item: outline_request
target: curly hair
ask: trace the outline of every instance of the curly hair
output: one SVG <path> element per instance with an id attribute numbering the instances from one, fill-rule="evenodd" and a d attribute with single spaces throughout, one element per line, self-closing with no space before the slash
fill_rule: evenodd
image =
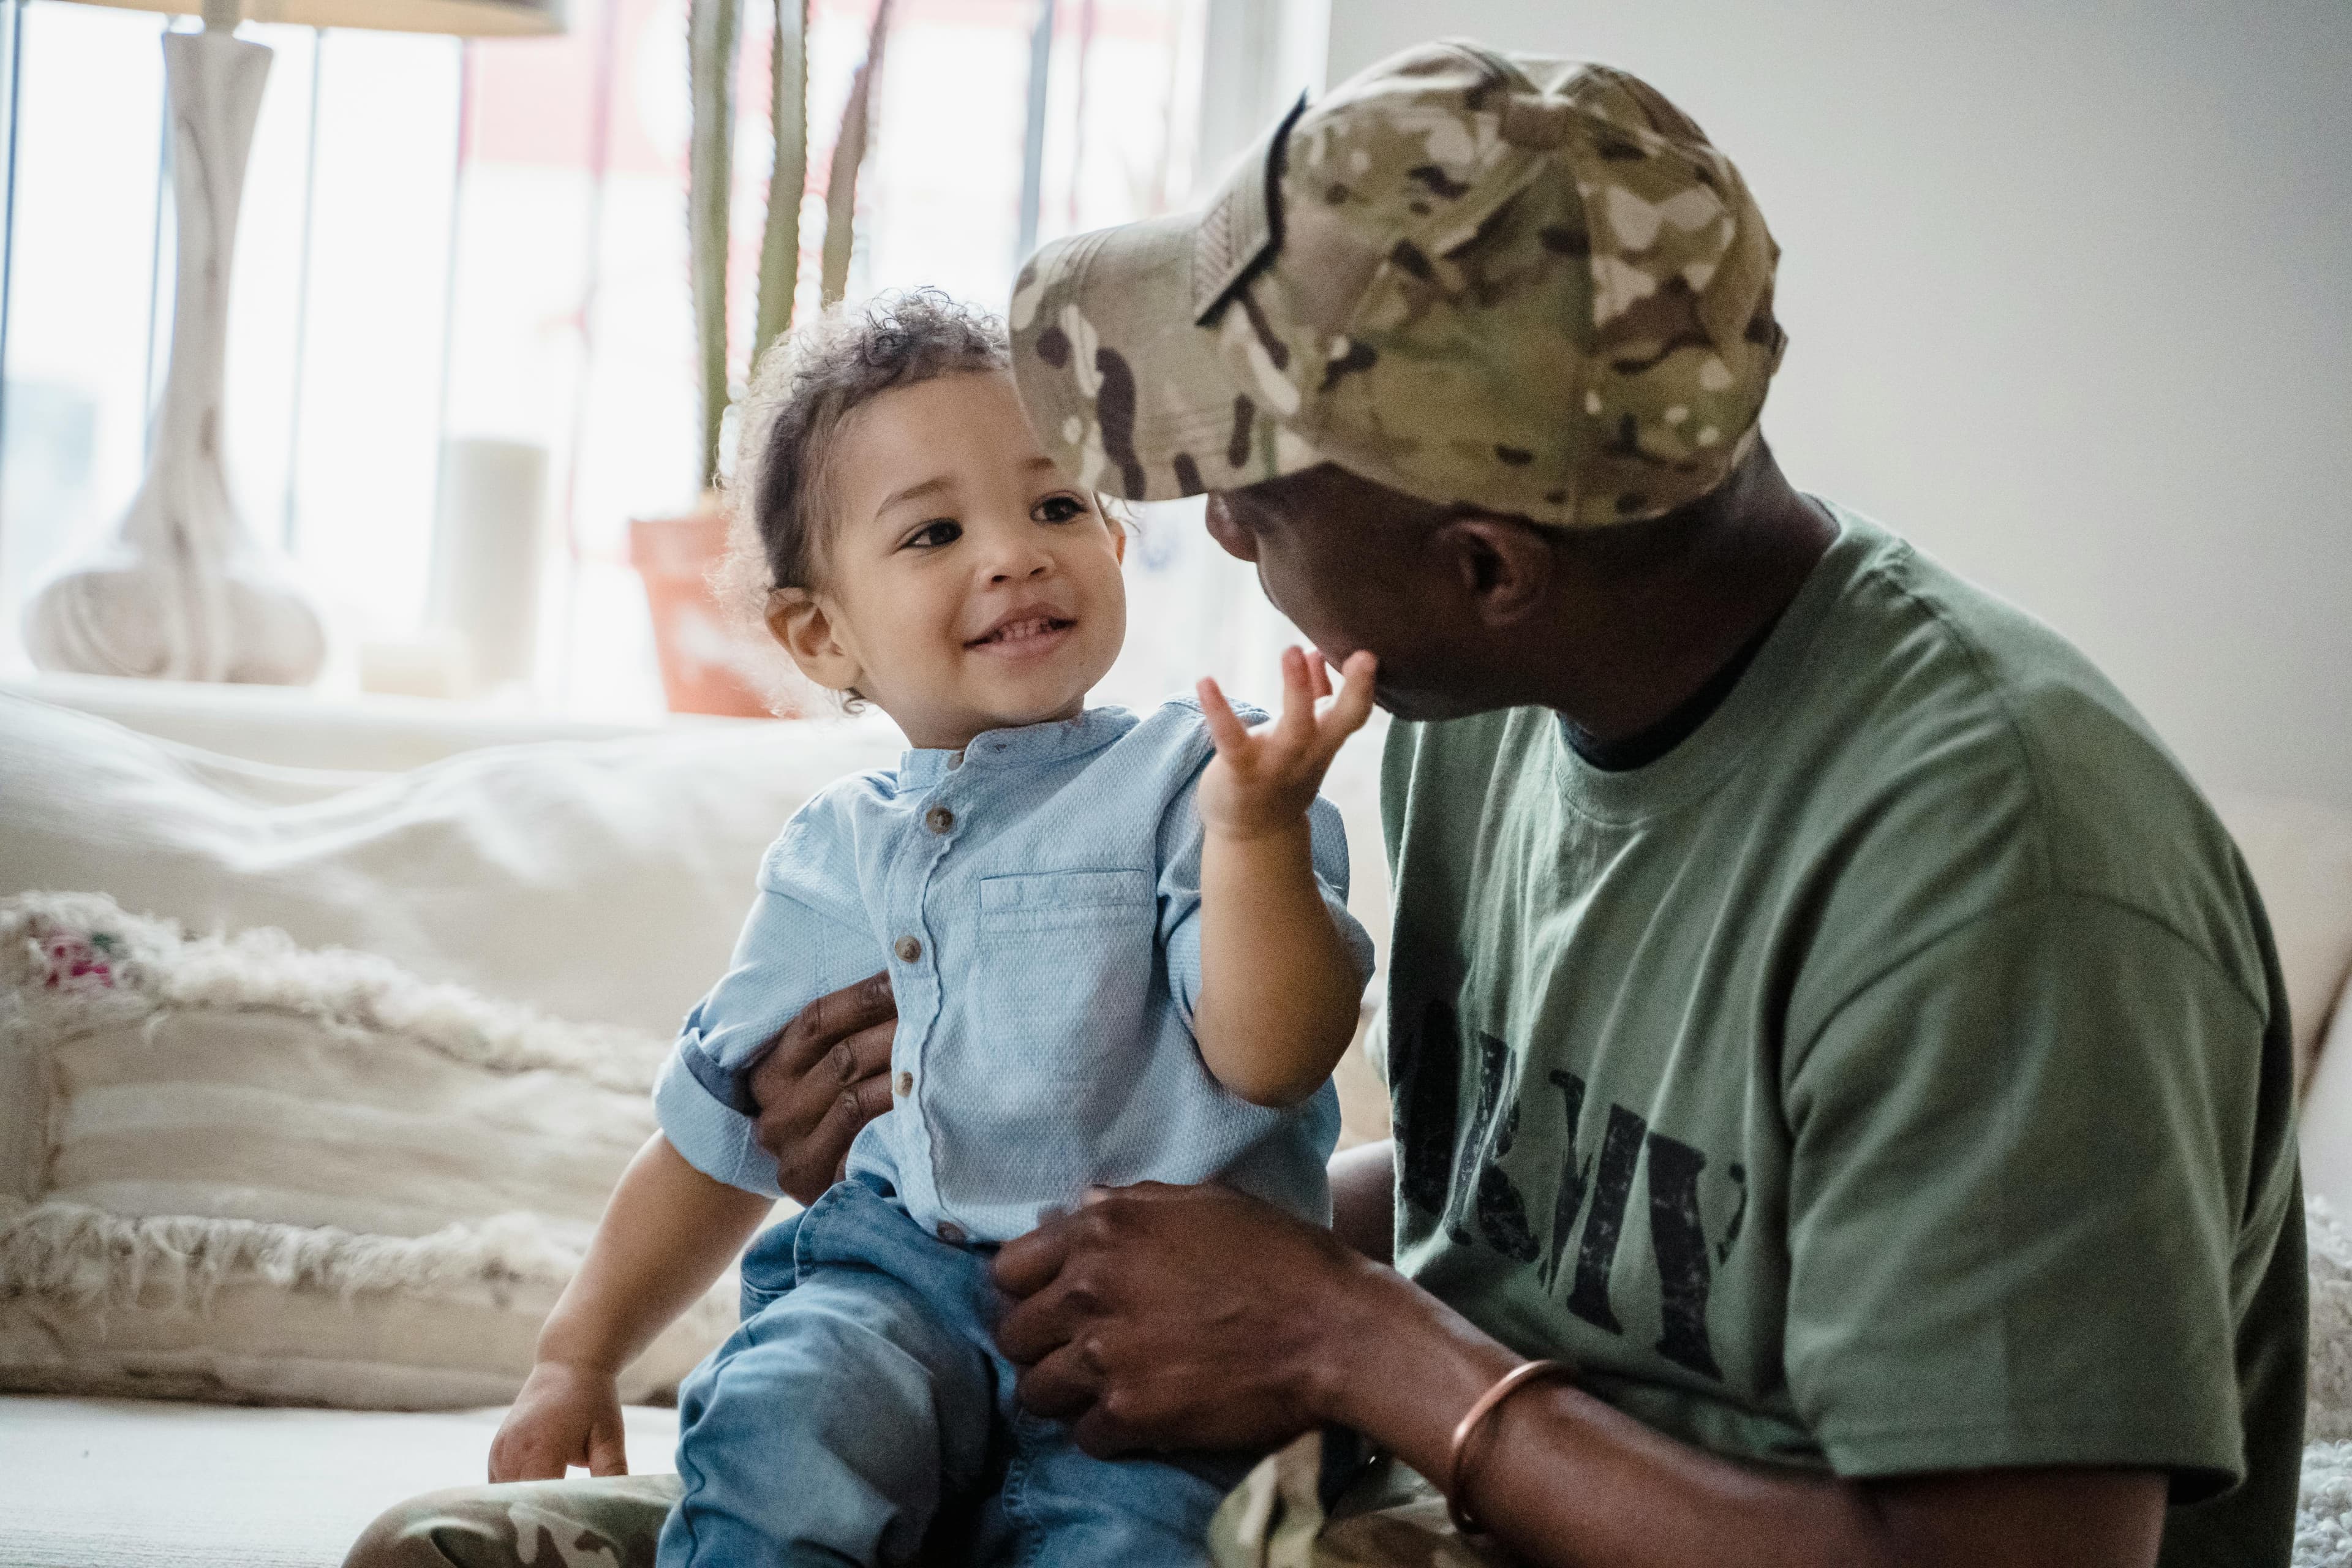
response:
<path id="1" fill-rule="evenodd" d="M 726 595 L 756 617 L 774 590 L 819 586 L 829 505 L 828 459 L 835 438 L 856 411 L 887 391 L 955 374 L 1010 371 L 1010 353 L 1004 327 L 998 319 L 929 287 L 881 296 L 857 308 L 836 305 L 778 342 L 759 358 L 743 404 L 737 464 L 726 495 L 735 526 L 722 581 Z"/>

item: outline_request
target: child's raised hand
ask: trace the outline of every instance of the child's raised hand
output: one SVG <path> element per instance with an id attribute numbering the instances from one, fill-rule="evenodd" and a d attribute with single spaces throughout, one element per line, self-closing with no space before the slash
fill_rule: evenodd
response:
<path id="1" fill-rule="evenodd" d="M 541 1361 L 534 1366 L 492 1441 L 488 1477 L 493 1482 L 562 1479 L 568 1466 L 585 1467 L 595 1476 L 626 1475 L 625 1432 L 614 1376 L 562 1363 Z"/>
<path id="2" fill-rule="evenodd" d="M 1368 651 L 1352 654 L 1342 668 L 1343 684 L 1336 699 L 1318 714 L 1316 703 L 1333 690 L 1324 661 L 1293 647 L 1283 654 L 1284 701 L 1279 719 L 1255 730 L 1246 729 L 1212 679 L 1199 681 L 1197 691 L 1217 753 L 1204 772 L 1198 789 L 1198 807 L 1205 827 L 1232 838 L 1248 838 L 1304 825 L 1307 812 L 1340 744 L 1367 721 L 1372 703 L 1376 658 Z"/>

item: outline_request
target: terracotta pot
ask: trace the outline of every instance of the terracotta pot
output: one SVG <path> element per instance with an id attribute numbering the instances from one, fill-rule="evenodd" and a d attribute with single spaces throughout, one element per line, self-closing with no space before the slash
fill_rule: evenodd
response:
<path id="1" fill-rule="evenodd" d="M 711 578 L 726 552 L 728 521 L 713 498 L 707 497 L 695 510 L 682 516 L 631 520 L 630 560 L 646 585 L 667 703 L 670 711 L 756 718 L 798 716 L 799 709 L 785 678 L 785 657 L 764 637 L 751 633 L 717 598 Z"/>

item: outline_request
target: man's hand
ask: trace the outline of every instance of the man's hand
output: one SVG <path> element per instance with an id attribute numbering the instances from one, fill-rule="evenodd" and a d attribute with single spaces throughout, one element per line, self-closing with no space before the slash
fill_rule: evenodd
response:
<path id="1" fill-rule="evenodd" d="M 1271 1447 L 1318 1424 L 1349 1426 L 1427 1477 L 1445 1475 L 1452 1429 L 1480 1394 L 1522 1359 L 1396 1274 L 1267 1205 L 1227 1189 L 1147 1184 L 1090 1194 L 1087 1203 L 1000 1250 L 997 1282 L 1017 1300 L 998 1326 L 999 1347 L 1022 1368 L 1018 1396 L 1035 1414 L 1072 1419 L 1078 1443 L 1097 1455 L 1142 1448 Z M 1821 1472 L 1737 1462 L 1673 1440 L 1567 1382 L 1545 1382 L 1497 1410 L 1470 1503 L 1506 1544 L 1543 1568 L 1925 1568 L 1996 1563 L 2023 1568 L 2137 1568 L 2154 1563 L 2164 1514 L 2165 1479 L 2157 1474 L 2065 1468 L 1855 1482 Z"/>
<path id="2" fill-rule="evenodd" d="M 1224 1188 L 1145 1184 L 1091 1193 L 1082 1207 L 1003 1246 L 994 1266 L 999 1285 L 1018 1300 L 998 1327 L 1000 1348 L 1023 1369 L 1017 1391 L 1023 1404 L 1039 1415 L 1072 1418 L 1077 1442 L 1098 1456 L 1136 1448 L 1271 1447 L 1324 1420 L 1317 1403 L 1332 1330 L 1339 1327 L 1352 1283 L 1375 1267 L 1324 1231 L 1312 1228 L 1265 1203 Z"/>
<path id="3" fill-rule="evenodd" d="M 1316 701 L 1333 693 L 1323 659 L 1292 647 L 1283 652 L 1284 703 L 1279 720 L 1254 731 L 1244 727 L 1212 679 L 1200 681 L 1196 689 L 1217 754 L 1201 777 L 1196 801 L 1204 827 L 1239 840 L 1300 826 L 1337 750 L 1367 721 L 1373 700 L 1374 656 L 1366 651 L 1351 655 L 1341 670 L 1345 685 L 1328 709 L 1318 714 Z"/>
<path id="4" fill-rule="evenodd" d="M 898 1015 L 886 972 L 816 999 L 782 1028 L 750 1072 L 749 1090 L 760 1108 L 756 1138 L 777 1159 L 779 1185 L 804 1207 L 842 1176 L 848 1150 L 859 1129 L 891 1108 L 890 1056 Z"/>
<path id="5" fill-rule="evenodd" d="M 534 1366 L 494 1438 L 488 1462 L 490 1482 L 562 1479 L 569 1466 L 585 1466 L 594 1477 L 627 1475 L 624 1426 L 614 1373 L 553 1362 L 541 1362 Z"/>

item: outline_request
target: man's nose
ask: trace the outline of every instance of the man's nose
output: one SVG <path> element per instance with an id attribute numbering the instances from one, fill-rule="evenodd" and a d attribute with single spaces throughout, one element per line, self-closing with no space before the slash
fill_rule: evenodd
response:
<path id="1" fill-rule="evenodd" d="M 1213 538 L 1226 552 L 1244 562 L 1255 561 L 1254 540 L 1247 530 L 1234 521 L 1225 505 L 1222 495 L 1212 492 L 1207 499 L 1205 515 L 1206 527 Z"/>

